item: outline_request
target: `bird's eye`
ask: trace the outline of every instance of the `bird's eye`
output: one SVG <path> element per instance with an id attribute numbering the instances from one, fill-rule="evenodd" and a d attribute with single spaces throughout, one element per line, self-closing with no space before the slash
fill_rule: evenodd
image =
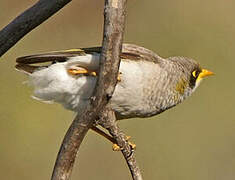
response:
<path id="1" fill-rule="evenodd" d="M 197 78 L 200 72 L 198 70 L 194 70 L 192 73 L 193 77 L 196 78 Z"/>
<path id="2" fill-rule="evenodd" d="M 196 79 L 196 70 L 192 72 L 192 74 Z"/>

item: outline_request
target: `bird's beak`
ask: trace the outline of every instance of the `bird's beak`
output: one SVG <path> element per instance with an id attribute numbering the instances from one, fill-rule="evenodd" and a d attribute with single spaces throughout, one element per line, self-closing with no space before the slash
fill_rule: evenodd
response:
<path id="1" fill-rule="evenodd" d="M 199 74 L 198 79 L 201 79 L 208 76 L 214 75 L 214 73 L 208 70 L 204 69 L 201 70 L 203 71 Z"/>

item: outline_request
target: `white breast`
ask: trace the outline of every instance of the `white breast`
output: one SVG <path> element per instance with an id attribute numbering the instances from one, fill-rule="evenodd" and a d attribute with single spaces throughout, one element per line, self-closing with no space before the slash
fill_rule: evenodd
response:
<path id="1" fill-rule="evenodd" d="M 146 91 L 147 89 L 152 87 L 147 87 L 150 83 L 147 81 L 151 81 L 155 78 L 154 77 L 153 75 L 157 75 L 159 73 L 158 68 L 154 63 L 150 62 L 137 61 L 133 61 L 123 60 L 121 63 L 120 68 L 120 72 L 122 72 L 121 77 L 121 81 L 116 87 L 111 103 L 112 108 L 114 109 L 122 115 L 125 116 L 140 116 L 144 114 L 148 114 L 152 112 L 148 112 L 153 108 L 149 108 L 148 104 L 145 103 L 146 99 L 145 100 L 146 95 Z"/>

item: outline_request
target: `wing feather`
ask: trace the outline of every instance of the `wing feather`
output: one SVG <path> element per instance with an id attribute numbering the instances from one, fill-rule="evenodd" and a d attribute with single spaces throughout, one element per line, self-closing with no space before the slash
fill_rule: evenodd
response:
<path id="1" fill-rule="evenodd" d="M 16 59 L 16 62 L 22 64 L 32 64 L 48 62 L 65 62 L 68 58 L 78 56 L 86 55 L 85 51 L 81 49 L 73 49 L 69 50 L 59 51 L 54 51 L 52 52 L 39 54 L 26 56 L 20 57 Z"/>
<path id="2" fill-rule="evenodd" d="M 27 73 L 31 73 L 40 67 L 48 67 L 46 66 L 32 66 L 31 64 L 43 63 L 50 62 L 48 63 L 65 62 L 69 60 L 69 61 L 67 65 L 70 66 L 74 66 L 79 65 L 85 68 L 92 70 L 97 70 L 99 65 L 99 55 L 101 52 L 102 48 L 100 47 L 89 47 L 91 48 L 86 48 L 74 49 L 59 51 L 54 51 L 52 52 L 39 54 L 20 57 L 15 60 L 18 64 L 17 63 L 16 68 L 21 71 L 25 71 Z M 155 53 L 143 47 L 132 44 L 123 44 L 122 52 L 120 56 L 122 60 L 123 59 L 135 61 L 149 61 L 155 63 L 159 63 L 162 58 Z M 90 57 L 86 56 L 90 54 Z"/>

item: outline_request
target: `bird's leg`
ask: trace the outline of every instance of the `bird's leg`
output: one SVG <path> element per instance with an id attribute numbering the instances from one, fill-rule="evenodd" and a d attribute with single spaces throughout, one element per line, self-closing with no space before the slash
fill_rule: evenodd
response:
<path id="1" fill-rule="evenodd" d="M 115 144 L 116 143 L 115 139 L 103 131 L 97 127 L 96 126 L 92 126 L 91 129 L 100 135 L 104 137 L 110 141 L 111 142 Z"/>
<path id="2" fill-rule="evenodd" d="M 95 71 L 91 71 L 86 69 L 82 67 L 76 66 L 78 67 L 74 67 L 67 70 L 68 73 L 72 75 L 87 75 L 96 76 L 99 74 Z M 117 81 L 119 82 L 121 81 L 121 77 L 119 76 L 123 73 L 119 72 L 118 74 Z"/>
<path id="3" fill-rule="evenodd" d="M 122 148 L 118 146 L 116 140 L 114 138 L 107 134 L 103 131 L 95 126 L 92 126 L 91 129 L 97 133 L 104 137 L 113 143 L 112 149 L 114 150 L 112 151 L 118 151 L 122 150 Z M 131 137 L 130 136 L 126 136 L 126 140 L 127 140 L 129 145 L 130 145 L 133 150 L 134 148 L 135 150 L 136 146 L 135 144 L 128 141 Z"/>

